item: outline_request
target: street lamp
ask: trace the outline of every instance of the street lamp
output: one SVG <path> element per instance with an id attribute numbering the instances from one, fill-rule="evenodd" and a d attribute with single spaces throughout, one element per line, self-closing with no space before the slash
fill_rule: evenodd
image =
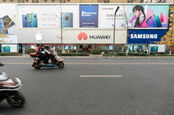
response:
<path id="1" fill-rule="evenodd" d="M 62 53 L 66 52 L 64 50 L 63 38 L 62 34 L 63 36 L 62 32 L 63 34 L 62 25 L 62 5 L 61 7 L 62 3 L 62 0 L 60 0 L 60 4 L 59 2 L 60 6 L 60 27 L 61 41 L 61 49 Z"/>
<path id="2" fill-rule="evenodd" d="M 114 56 L 115 49 L 114 44 L 115 46 L 115 25 L 116 21 L 115 23 L 116 14 L 119 9 L 119 5 L 115 11 L 114 16 L 114 22 L 113 35 L 113 54 Z"/>

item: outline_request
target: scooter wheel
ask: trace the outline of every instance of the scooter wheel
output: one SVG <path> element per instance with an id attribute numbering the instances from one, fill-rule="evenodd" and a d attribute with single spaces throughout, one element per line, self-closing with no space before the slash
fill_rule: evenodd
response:
<path id="1" fill-rule="evenodd" d="M 25 103 L 25 99 L 23 95 L 19 92 L 18 91 L 14 91 L 9 93 L 8 94 L 7 101 L 11 106 L 15 108 L 19 108 L 23 107 L 23 106 Z"/>
<path id="2" fill-rule="evenodd" d="M 35 70 L 38 70 L 42 67 L 40 65 L 36 65 L 34 66 Z"/>
<path id="3" fill-rule="evenodd" d="M 64 63 L 63 62 L 59 62 L 57 65 L 59 69 L 63 69 L 64 67 Z"/>

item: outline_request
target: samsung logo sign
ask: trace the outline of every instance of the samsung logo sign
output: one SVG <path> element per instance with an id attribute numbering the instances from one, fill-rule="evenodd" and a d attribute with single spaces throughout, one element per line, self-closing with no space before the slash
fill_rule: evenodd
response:
<path id="1" fill-rule="evenodd" d="M 132 39 L 157 39 L 158 38 L 158 34 L 131 34 L 130 37 Z"/>
<path id="2" fill-rule="evenodd" d="M 82 14 L 80 15 L 85 16 L 97 15 L 97 12 L 88 12 L 82 11 Z"/>

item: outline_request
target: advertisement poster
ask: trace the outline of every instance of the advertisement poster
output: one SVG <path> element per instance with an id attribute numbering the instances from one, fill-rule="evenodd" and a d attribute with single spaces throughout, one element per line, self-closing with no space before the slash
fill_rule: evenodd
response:
<path id="1" fill-rule="evenodd" d="M 73 26 L 73 13 L 62 13 L 62 28 L 67 28 L 65 27 L 69 28 L 67 27 L 72 28 Z"/>
<path id="2" fill-rule="evenodd" d="M 150 50 L 148 50 L 152 53 L 164 53 L 166 48 L 165 45 L 166 44 L 149 44 L 149 46 Z"/>
<path id="3" fill-rule="evenodd" d="M 141 0 L 141 3 L 173 3 L 173 1 L 171 0 Z"/>
<path id="4" fill-rule="evenodd" d="M 2 45 L 2 51 L 7 53 L 12 52 L 17 52 L 17 45 L 9 45 L 5 44 L 7 45 Z"/>
<path id="5" fill-rule="evenodd" d="M 62 17 L 61 15 L 62 19 L 62 28 L 79 28 L 79 4 L 62 4 L 61 7 L 61 11 L 62 15 L 61 13 Z"/>
<path id="6" fill-rule="evenodd" d="M 100 14 L 99 12 L 99 20 L 100 24 L 99 22 L 99 27 L 104 28 L 113 28 L 114 22 L 114 15 L 115 11 L 118 6 L 116 5 L 106 5 L 102 4 L 101 6 L 100 4 L 99 10 Z M 119 9 L 116 15 L 115 22 L 116 25 L 114 26 L 117 28 L 125 28 L 126 26 L 125 10 L 123 6 L 119 5 L 120 8 Z"/>
<path id="7" fill-rule="evenodd" d="M 28 13 L 24 15 L 22 15 L 22 20 L 23 24 L 22 22 L 23 26 L 24 27 L 29 27 L 27 28 L 33 27 L 37 27 L 37 14 L 35 13 Z"/>
<path id="8" fill-rule="evenodd" d="M 0 37 L 0 43 L 18 43 L 17 35 L 9 35 L 5 37 Z"/>
<path id="9" fill-rule="evenodd" d="M 166 34 L 168 30 L 166 29 L 154 29 L 153 31 L 149 29 L 129 29 L 128 32 L 128 43 L 130 43 L 139 44 L 137 43 L 141 44 L 152 43 L 152 44 L 158 41 L 161 41 L 161 38 Z"/>
<path id="10" fill-rule="evenodd" d="M 10 35 L 16 34 L 16 23 L 15 25 L 16 21 L 16 12 L 17 14 L 16 9 L 16 5 L 14 4 L 0 4 L 0 10 L 1 8 L 0 17 L 0 38 L 7 38 L 8 34 L 12 34 Z"/>
<path id="11" fill-rule="evenodd" d="M 167 28 L 168 26 L 168 19 L 169 5 L 130 5 L 126 7 L 127 16 L 128 20 L 128 27 L 131 28 Z"/>
<path id="12" fill-rule="evenodd" d="M 94 27 L 94 28 L 98 27 L 98 5 L 86 4 L 84 5 L 80 5 L 80 13 L 79 11 L 80 15 L 80 27 Z"/>
<path id="13" fill-rule="evenodd" d="M 36 5 L 26 4 L 27 5 L 22 4 L 18 4 L 18 27 L 21 28 L 60 28 L 60 6 L 56 5 L 48 5 L 40 4 L 38 5 L 34 4 Z"/>
<path id="14" fill-rule="evenodd" d="M 57 18 L 59 18 L 57 14 L 41 14 L 40 17 L 39 22 L 41 27 L 57 27 L 58 26 L 57 22 L 59 19 Z"/>

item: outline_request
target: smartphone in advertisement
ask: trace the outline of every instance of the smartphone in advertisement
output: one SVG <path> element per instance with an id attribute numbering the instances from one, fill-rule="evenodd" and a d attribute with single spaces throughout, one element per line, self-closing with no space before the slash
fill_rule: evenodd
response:
<path id="1" fill-rule="evenodd" d="M 162 27 L 162 24 L 160 20 L 159 16 L 154 15 L 154 19 L 155 21 L 156 27 Z"/>
<path id="2" fill-rule="evenodd" d="M 65 27 L 73 27 L 73 13 L 62 13 L 62 25 L 63 29 Z"/>
<path id="3" fill-rule="evenodd" d="M 27 16 L 26 15 L 22 15 L 22 20 L 23 24 L 22 22 L 23 26 L 23 27 L 27 27 Z"/>
<path id="4" fill-rule="evenodd" d="M 146 24 L 149 26 L 147 27 L 156 27 L 155 21 L 154 20 L 152 16 L 151 16 L 146 20 Z"/>
<path id="5" fill-rule="evenodd" d="M 32 17 L 32 22 L 31 20 L 32 24 L 32 27 L 37 27 L 37 14 L 33 13 L 31 13 Z"/>
<path id="6" fill-rule="evenodd" d="M 28 13 L 27 14 L 27 27 L 32 27 L 32 15 Z"/>

